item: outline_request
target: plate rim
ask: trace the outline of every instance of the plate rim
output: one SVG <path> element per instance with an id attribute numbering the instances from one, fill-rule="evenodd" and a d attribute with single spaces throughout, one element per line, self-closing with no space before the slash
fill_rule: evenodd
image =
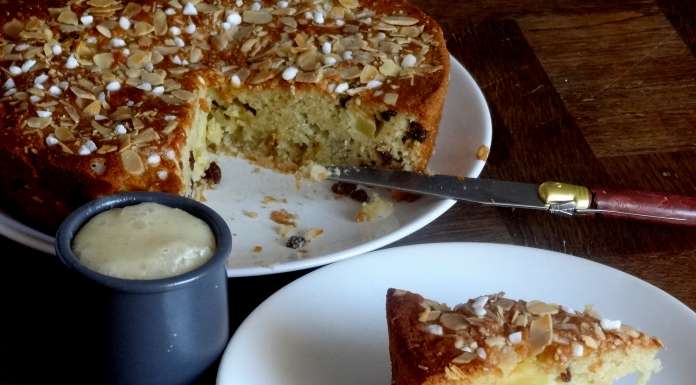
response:
<path id="1" fill-rule="evenodd" d="M 655 291 L 667 301 L 687 315 L 692 321 L 696 322 L 696 311 L 692 309 L 672 295 L 664 290 L 638 277 L 611 266 L 592 260 L 578 256 L 557 251 L 520 245 L 488 242 L 432 242 L 384 248 L 336 263 L 323 266 L 300 277 L 283 286 L 277 290 L 257 306 L 239 325 L 227 343 L 220 360 L 216 377 L 216 385 L 221 385 L 222 377 L 226 375 L 224 371 L 226 361 L 231 359 L 229 352 L 238 337 L 257 322 L 253 321 L 287 291 L 312 279 L 316 276 L 329 273 L 333 270 L 341 269 L 352 264 L 361 264 L 364 260 L 382 258 L 386 258 L 395 253 L 403 254 L 408 252 L 417 253 L 419 249 L 427 250 L 431 248 L 440 248 L 446 249 L 457 248 L 501 248 L 513 252 L 517 250 L 524 250 L 546 255 L 551 258 L 556 257 L 564 258 L 574 263 L 596 268 L 605 269 L 637 284 L 646 289 Z M 428 253 L 434 253 L 432 249 Z"/>
<path id="2" fill-rule="evenodd" d="M 426 214 L 401 226 L 392 232 L 377 238 L 343 250 L 317 257 L 292 261 L 287 261 L 271 266 L 226 267 L 228 277 L 246 277 L 270 275 L 312 268 L 351 258 L 380 248 L 391 244 L 423 228 L 449 210 L 457 201 L 450 199 L 435 200 L 434 207 Z M 54 238 L 26 225 L 8 214 L 0 211 L 0 235 L 18 243 L 50 255 L 55 255 Z M 473 85 L 471 89 L 476 98 L 479 109 L 483 118 L 483 145 L 487 146 L 490 150 L 492 145 L 493 129 L 490 108 L 481 88 L 468 70 L 450 53 L 450 62 L 453 69 L 450 74 L 454 71 L 460 71 L 466 83 Z M 477 161 L 467 176 L 472 177 L 479 177 L 488 161 Z"/>

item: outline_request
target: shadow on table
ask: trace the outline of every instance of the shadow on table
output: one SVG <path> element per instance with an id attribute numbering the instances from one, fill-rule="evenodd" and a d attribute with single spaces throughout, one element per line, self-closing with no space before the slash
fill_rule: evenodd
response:
<path id="1" fill-rule="evenodd" d="M 97 306 L 95 293 L 85 290 L 73 274 L 54 257 L 43 255 L 18 246 L 12 250 L 0 251 L 0 384 L 39 384 L 68 382 L 72 384 L 88 383 L 95 384 L 94 378 L 99 377 L 97 335 L 98 322 L 90 310 Z M 298 272 L 269 276 L 229 279 L 228 283 L 230 316 L 230 336 L 256 306 L 281 287 L 307 272 Z M 214 384 L 219 360 L 195 383 L 200 384 Z M 16 255 L 25 252 L 30 255 Z"/>

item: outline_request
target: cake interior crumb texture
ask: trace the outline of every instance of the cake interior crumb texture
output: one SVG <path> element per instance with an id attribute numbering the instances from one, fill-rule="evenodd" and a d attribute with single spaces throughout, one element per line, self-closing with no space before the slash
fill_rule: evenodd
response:
<path id="1" fill-rule="evenodd" d="M 638 385 L 646 385 L 652 374 L 661 370 L 661 362 L 655 357 L 663 345 L 659 340 L 618 321 L 602 319 L 590 308 L 579 311 L 537 301 L 516 301 L 505 298 L 502 293 L 473 299 L 453 308 L 405 291 L 390 289 L 387 300 L 387 310 L 393 385 L 612 385 L 617 380 L 631 374 L 636 376 Z"/>

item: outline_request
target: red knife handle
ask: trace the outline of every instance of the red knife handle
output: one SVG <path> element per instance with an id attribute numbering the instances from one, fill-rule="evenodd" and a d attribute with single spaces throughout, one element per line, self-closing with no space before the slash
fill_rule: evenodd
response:
<path id="1" fill-rule="evenodd" d="M 591 189 L 593 197 L 592 209 L 600 210 L 599 214 L 604 216 L 647 221 L 658 223 L 665 223 L 692 226 L 696 226 L 696 198 L 676 195 L 626 190 L 615 190 L 603 188 Z"/>

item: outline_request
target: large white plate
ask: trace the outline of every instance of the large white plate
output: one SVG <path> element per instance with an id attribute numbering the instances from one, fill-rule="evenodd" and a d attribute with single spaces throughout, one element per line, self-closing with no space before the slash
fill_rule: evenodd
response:
<path id="1" fill-rule="evenodd" d="M 314 267 L 368 252 L 396 241 L 425 226 L 450 208 L 455 201 L 429 198 L 410 203 L 396 203 L 394 215 L 380 222 L 357 224 L 353 219 L 359 204 L 348 199 L 337 199 L 329 190 L 330 183 L 304 182 L 300 191 L 296 190 L 294 177 L 265 170 L 260 170 L 243 159 L 225 158 L 219 160 L 223 173 L 222 184 L 207 194 L 207 203 L 226 219 L 234 235 L 233 250 L 228 266 L 229 276 L 245 276 L 269 274 Z M 491 146 L 492 128 L 488 107 L 480 90 L 470 75 L 455 59 L 451 59 L 452 65 L 450 85 L 434 155 L 429 164 L 430 169 L 438 173 L 477 177 L 486 163 L 475 158 L 476 151 L 482 145 Z M 299 229 L 320 228 L 324 230 L 323 236 L 310 244 L 302 256 L 284 246 L 284 241 L 275 231 L 276 225 L 269 220 L 270 211 L 281 208 L 299 215 Z M 10 217 L 0 213 L 0 234 L 33 248 L 53 254 L 53 238 L 27 227 Z M 264 195 L 287 199 L 288 203 L 261 205 Z M 250 218 L 242 214 L 244 210 L 258 213 L 258 218 Z M 257 244 L 264 249 L 257 253 L 251 251 Z"/>
<path id="2" fill-rule="evenodd" d="M 226 385 L 389 385 L 390 371 L 384 297 L 389 287 L 412 290 L 434 299 L 453 305 L 466 299 L 503 290 L 512 298 L 541 299 L 578 308 L 591 303 L 606 317 L 619 320 L 647 331 L 663 340 L 667 348 L 659 354 L 665 368 L 651 380 L 650 385 L 693 384 L 696 377 L 696 314 L 674 298 L 654 286 L 612 268 L 579 258 L 544 250 L 504 245 L 473 243 L 443 243 L 418 245 L 382 250 L 319 269 L 286 286 L 264 302 L 244 321 L 232 338 L 221 361 L 217 384 Z M 619 384 L 629 384 L 626 378 Z"/>

